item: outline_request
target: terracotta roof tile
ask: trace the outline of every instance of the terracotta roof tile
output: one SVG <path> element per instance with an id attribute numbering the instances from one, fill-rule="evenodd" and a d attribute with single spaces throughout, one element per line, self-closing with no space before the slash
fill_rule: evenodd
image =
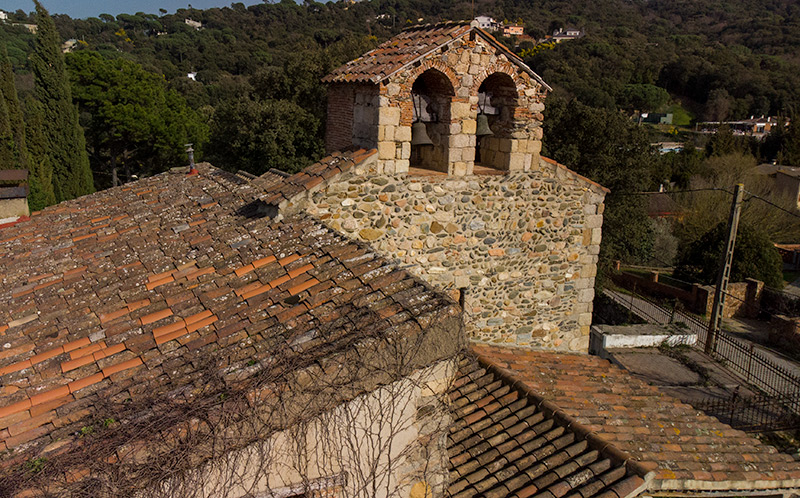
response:
<path id="1" fill-rule="evenodd" d="M 547 404 L 527 390 L 521 390 L 519 383 L 471 357 L 462 361 L 450 393 L 453 416 L 448 442 L 450 461 L 450 482 L 447 495 L 460 498 L 483 496 L 545 496 L 560 497 L 583 490 L 586 498 L 608 492 L 625 492 L 632 484 L 635 489 L 643 488 L 649 473 L 639 466 L 631 465 L 626 454 L 610 451 L 609 444 L 595 437 L 587 438 L 588 431 L 566 417 L 546 408 Z"/>
<path id="2" fill-rule="evenodd" d="M 296 174 L 277 180 L 270 173 L 253 181 L 258 185 L 259 179 L 265 191 L 259 196 L 260 200 L 269 205 L 278 205 L 320 185 L 339 173 L 348 171 L 378 153 L 375 149 L 368 150 L 360 149 L 342 152 L 335 152 Z"/>
<path id="3" fill-rule="evenodd" d="M 0 272 L 5 280 L 0 292 L 0 332 L 7 347 L 0 348 L 0 448 L 15 450 L 0 454 L 0 475 L 58 443 L 48 459 L 81 451 L 81 441 L 74 434 L 98 421 L 100 407 L 155 403 L 178 393 L 207 389 L 197 371 L 206 361 L 217 360 L 222 377 L 241 380 L 256 372 L 247 362 L 266 365 L 275 352 L 298 355 L 297 365 L 309 364 L 362 339 L 392 333 L 415 334 L 434 317 L 458 317 L 458 306 L 380 258 L 365 247 L 331 231 L 313 219 L 296 215 L 278 222 L 244 212 L 264 195 L 264 179 L 245 180 L 201 164 L 199 176 L 167 173 L 47 208 L 31 219 L 3 229 L 4 241 L 0 243 Z M 335 168 L 350 168 L 346 154 L 318 166 L 317 178 Z M 92 238 L 91 243 L 71 241 L 98 228 L 105 234 L 118 234 L 117 238 Z M 315 182 L 313 173 L 296 186 L 300 191 Z M 327 331 L 325 337 L 313 333 L 314 328 Z"/>
<path id="4" fill-rule="evenodd" d="M 707 489 L 703 481 L 715 483 L 715 489 L 749 489 L 754 486 L 746 482 L 758 480 L 758 487 L 765 489 L 800 486 L 800 466 L 788 455 L 777 453 L 775 449 L 659 391 L 598 357 L 584 355 L 548 353 L 484 345 L 472 345 L 473 350 L 482 360 L 504 372 L 509 372 L 532 390 L 606 441 L 612 442 L 611 452 L 623 451 L 641 462 L 645 468 L 657 469 L 653 489 L 673 489 L 675 480 L 697 480 L 697 485 L 687 481 L 679 485 Z M 752 473 L 747 479 L 744 475 L 745 470 Z"/>

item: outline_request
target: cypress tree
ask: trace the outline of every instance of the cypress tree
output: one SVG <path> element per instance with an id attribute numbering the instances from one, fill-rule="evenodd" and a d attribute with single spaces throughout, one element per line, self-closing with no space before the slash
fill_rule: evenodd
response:
<path id="1" fill-rule="evenodd" d="M 6 103 L 2 93 L 0 93 L 0 170 L 11 169 L 16 169 L 18 156 L 16 147 L 7 110 Z"/>
<path id="2" fill-rule="evenodd" d="M 30 209 L 35 211 L 57 202 L 53 181 L 53 170 L 50 156 L 47 152 L 47 146 L 44 131 L 45 114 L 42 104 L 30 97 L 25 102 L 25 115 L 26 135 L 28 139 L 28 155 L 31 168 L 29 177 L 30 193 L 28 198 Z"/>
<path id="3" fill-rule="evenodd" d="M 29 153 L 26 138 L 26 124 L 15 87 L 13 69 L 7 54 L 6 45 L 1 45 L 0 50 L 0 107 L 4 106 L 8 120 L 7 125 L 12 136 L 14 149 L 11 162 L 4 166 L 0 159 L 0 169 L 9 168 L 27 169 L 29 173 L 29 205 L 32 210 L 38 210 L 56 202 L 53 190 L 52 179 L 52 173 L 49 160 L 34 160 Z M 5 126 L 0 122 L 0 129 Z"/>
<path id="4" fill-rule="evenodd" d="M 29 169 L 25 136 L 25 125 L 18 99 L 14 80 L 14 76 L 12 66 L 7 54 L 6 45 L 0 46 L 0 95 L 4 102 L 6 115 L 8 120 L 7 125 L 9 127 L 14 145 L 14 163 L 9 168 Z"/>
<path id="5" fill-rule="evenodd" d="M 46 144 L 46 152 L 53 169 L 53 182 L 57 202 L 94 192 L 93 180 L 86 149 L 83 131 L 79 125 L 77 109 L 73 102 L 63 56 L 60 49 L 59 37 L 53 20 L 38 0 L 34 0 L 38 27 L 34 53 L 30 56 L 36 83 L 35 95 L 43 107 L 45 116 L 42 129 Z"/>

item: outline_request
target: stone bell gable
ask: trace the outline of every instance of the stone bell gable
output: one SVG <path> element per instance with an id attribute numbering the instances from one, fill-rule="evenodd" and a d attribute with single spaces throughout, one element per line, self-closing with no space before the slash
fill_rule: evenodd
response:
<path id="1" fill-rule="evenodd" d="M 326 147 L 328 152 L 347 149 L 353 146 L 378 150 L 378 172 L 387 174 L 406 173 L 410 167 L 419 167 L 458 176 L 472 175 L 475 164 L 503 171 L 526 171 L 538 168 L 541 147 L 543 100 L 550 87 L 517 57 L 474 23 L 442 23 L 411 28 L 373 50 L 339 68 L 322 80 L 329 84 Z M 433 145 L 412 145 L 412 124 L 422 122 Z M 478 116 L 483 113 L 493 134 L 476 136 Z"/>

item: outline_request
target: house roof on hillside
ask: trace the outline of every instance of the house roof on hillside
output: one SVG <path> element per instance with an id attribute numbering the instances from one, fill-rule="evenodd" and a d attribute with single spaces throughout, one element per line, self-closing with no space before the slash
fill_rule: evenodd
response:
<path id="1" fill-rule="evenodd" d="M 653 473 L 595 435 L 551 403 L 535 393 L 524 384 L 517 382 L 494 367 L 469 356 L 463 360 L 450 392 L 454 420 L 449 429 L 448 448 L 450 463 L 450 479 L 447 494 L 454 498 L 469 498 L 478 496 L 489 498 L 543 496 L 556 497 L 567 496 L 586 498 L 601 496 L 623 498 L 637 495 L 646 489 Z"/>
<path id="2" fill-rule="evenodd" d="M 375 254 L 369 247 L 347 239 L 312 219 L 298 214 L 279 223 L 259 216 L 254 204 L 262 190 L 250 180 L 200 164 L 200 175 L 187 176 L 184 171 L 167 173 L 62 203 L 34 214 L 30 220 L 0 231 L 0 340 L 0 476 L 16 470 L 32 455 L 46 455 L 50 459 L 92 446 L 81 434 L 102 419 L 121 421 L 120 417 L 153 418 L 146 427 L 158 434 L 167 418 L 177 424 L 181 416 L 167 417 L 161 410 L 165 402 L 201 404 L 202 399 L 217 400 L 218 391 L 230 392 L 252 388 L 251 378 L 272 378 L 312 367 L 318 360 L 334 358 L 369 340 L 370 348 L 378 349 L 376 337 L 425 337 L 425 327 L 459 321 L 460 311 L 456 304 Z M 445 350 L 430 348 L 413 353 L 426 366 Z M 122 460 L 142 448 L 121 444 L 118 452 L 106 456 Z M 326 397 L 341 403 L 341 388 Z M 93 457 L 71 462 L 82 466 L 99 458 Z M 381 374 L 360 372 L 377 383 Z M 347 396 L 357 395 L 351 379 L 349 387 Z M 451 338 L 454 352 L 460 342 Z"/>
<path id="3" fill-rule="evenodd" d="M 783 165 L 779 165 L 767 163 L 763 163 L 755 167 L 754 170 L 757 174 L 770 175 L 774 175 L 778 173 L 782 173 L 791 176 L 796 177 L 800 177 L 800 167 L 791 166 Z"/>
<path id="4" fill-rule="evenodd" d="M 779 453 L 773 448 L 669 396 L 598 357 L 584 355 L 547 353 L 485 345 L 473 345 L 472 349 L 482 361 L 499 369 L 556 405 L 588 430 L 639 461 L 647 468 L 655 469 L 656 475 L 648 491 L 683 492 L 695 490 L 737 492 L 788 489 L 796 491 L 800 486 L 800 467 L 791 456 Z"/>
<path id="5" fill-rule="evenodd" d="M 553 90 L 517 56 L 510 51 L 487 32 L 477 27 L 476 21 L 474 27 L 469 20 L 461 22 L 447 22 L 414 26 L 409 28 L 360 57 L 345 64 L 323 78 L 322 82 L 359 82 L 376 84 L 402 70 L 428 55 L 471 33 L 481 37 L 497 50 L 505 54 L 508 59 L 549 90 Z"/>

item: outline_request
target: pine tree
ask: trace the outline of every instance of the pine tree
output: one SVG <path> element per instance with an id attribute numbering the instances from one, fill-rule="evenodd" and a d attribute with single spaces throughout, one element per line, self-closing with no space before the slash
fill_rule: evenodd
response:
<path id="1" fill-rule="evenodd" d="M 59 36 L 52 18 L 37 0 L 34 0 L 38 28 L 34 52 L 31 56 L 31 63 L 36 82 L 35 93 L 44 110 L 45 117 L 42 129 L 46 144 L 46 153 L 53 168 L 53 182 L 57 202 L 94 192 L 93 180 L 86 149 L 83 131 L 79 125 L 77 109 L 73 103 L 69 81 L 67 77 L 63 55 L 60 50 Z"/>

